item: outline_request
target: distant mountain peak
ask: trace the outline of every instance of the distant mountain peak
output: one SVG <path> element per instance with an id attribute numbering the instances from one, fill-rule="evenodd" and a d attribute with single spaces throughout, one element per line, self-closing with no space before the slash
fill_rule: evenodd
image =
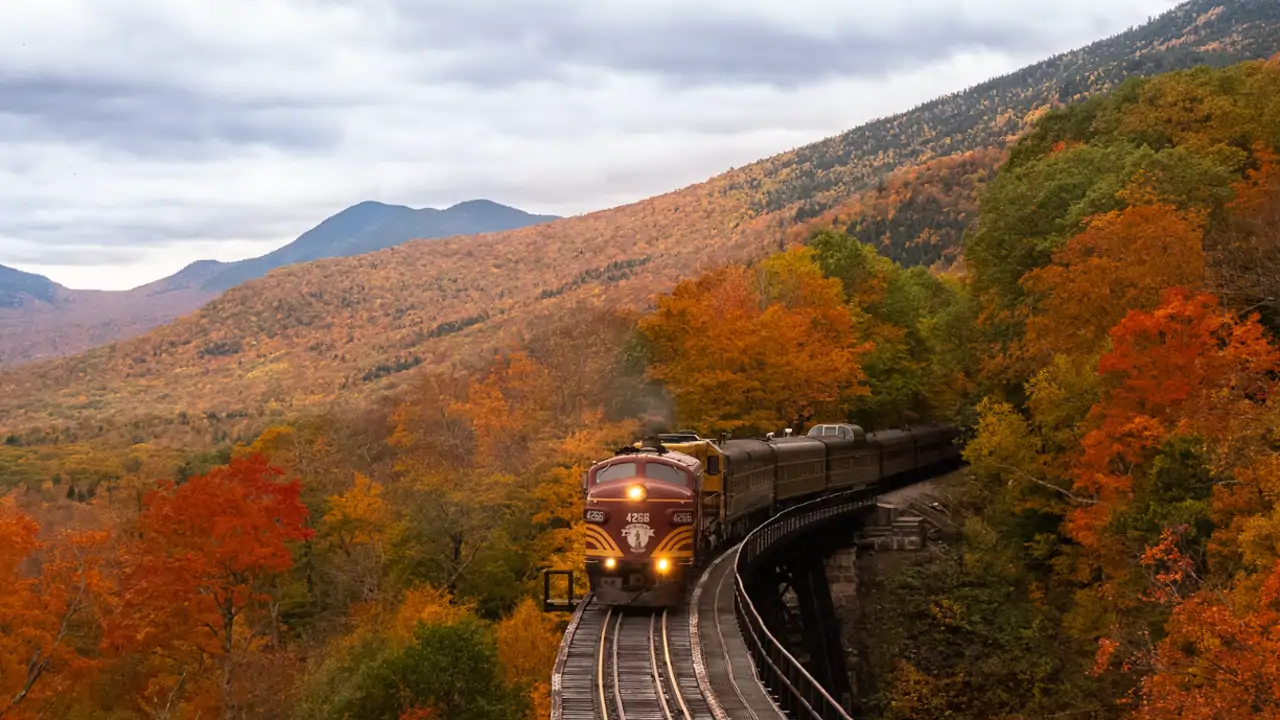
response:
<path id="1" fill-rule="evenodd" d="M 376 211 L 390 209 L 412 209 L 405 206 L 399 205 L 395 205 L 373 200 L 366 200 L 355 204 L 337 213 L 331 217 L 336 217 L 340 215 L 354 211 Z"/>
<path id="2" fill-rule="evenodd" d="M 301 235 L 293 242 L 265 255 L 231 264 L 204 282 L 204 290 L 219 292 L 264 275 L 278 267 L 320 259 L 364 254 L 418 239 L 429 239 L 461 235 L 471 235 L 515 229 L 559 219 L 555 216 L 535 215 L 485 199 L 461 202 L 444 210 L 429 208 L 417 209 L 370 200 L 362 201 L 335 214 Z"/>
<path id="3" fill-rule="evenodd" d="M 486 199 L 474 199 L 457 203 L 446 209 L 453 210 L 463 208 L 469 209 L 480 208 L 500 208 L 506 210 L 513 210 L 520 212 L 514 208 Z"/>
<path id="4" fill-rule="evenodd" d="M 53 303 L 61 286 L 44 276 L 19 270 L 0 264 L 0 308 L 19 308 L 25 305 L 30 298 L 49 303 Z"/>

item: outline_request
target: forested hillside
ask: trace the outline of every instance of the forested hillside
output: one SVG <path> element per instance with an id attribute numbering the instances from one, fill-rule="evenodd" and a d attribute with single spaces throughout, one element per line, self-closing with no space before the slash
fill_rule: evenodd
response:
<path id="1" fill-rule="evenodd" d="M 35 360 L 67 356 L 114 341 L 130 338 L 196 310 L 225 290 L 284 266 L 323 258 L 351 256 L 386 248 L 411 240 L 505 230 L 553 220 L 555 216 L 535 215 L 485 200 L 475 200 L 440 210 L 432 208 L 415 209 L 372 202 L 361 203 L 330 217 L 285 246 L 263 256 L 234 262 L 196 261 L 175 274 L 127 291 L 73 290 L 41 277 L 0 266 L 0 366 Z"/>
<path id="2" fill-rule="evenodd" d="M 1277 373 L 1280 368 L 1280 163 L 1280 57 L 1218 71 L 1203 69 L 1164 76 L 1048 116 L 1018 145 L 983 198 L 981 224 L 966 240 L 965 255 L 975 332 L 967 375 L 975 379 L 976 436 L 965 451 L 973 472 L 962 504 L 963 534 L 928 563 L 909 568 L 888 582 L 895 612 L 869 639 L 879 696 L 872 699 L 870 716 L 888 718 L 1090 717 L 1174 720 L 1272 717 L 1280 703 L 1277 669 L 1280 576 Z"/>
<path id="3" fill-rule="evenodd" d="M 200 287 L 224 265 L 215 261 L 199 261 L 164 279 L 127 291 L 105 291 L 69 289 L 44 277 L 0 267 L 0 366 L 38 359 L 72 355 L 89 348 L 139 334 L 196 309 L 214 296 Z"/>
<path id="4" fill-rule="evenodd" d="M 77 425 L 76 437 L 88 436 L 122 422 L 152 429 L 175 426 L 184 411 L 249 428 L 271 413 L 313 405 L 339 394 L 361 395 L 393 389 L 416 372 L 484 358 L 493 350 L 512 347 L 545 323 L 571 322 L 577 307 L 600 305 L 636 309 L 644 307 L 652 294 L 709 265 L 759 257 L 783 244 L 787 228 L 853 199 L 895 168 L 1003 145 L 1054 104 L 1111 88 L 1125 74 L 1268 55 L 1280 49 L 1280 6 L 1247 0 L 1222 6 L 1195 0 L 1137 30 L 907 113 L 641 203 L 507 233 L 404 246 L 359 257 L 299 265 L 236 288 L 192 316 L 139 338 L 63 360 L 26 367 L 0 374 L 0 428 L 35 440 L 53 426 Z M 903 247 L 895 256 L 926 263 L 948 256 L 947 240 L 961 224 L 952 205 L 938 214 L 937 239 L 923 232 L 942 202 L 924 201 L 919 208 L 922 218 L 888 228 L 886 218 L 867 216 L 854 231 L 862 238 L 886 233 Z M 959 184 L 975 185 L 981 174 Z"/>
<path id="5" fill-rule="evenodd" d="M 764 188 L 755 205 L 763 211 L 777 211 L 799 202 L 801 219 L 822 212 L 894 169 L 974 149 L 1003 147 L 1046 111 L 1110 90 L 1129 77 L 1152 75 L 1195 65 L 1224 66 L 1248 59 L 1268 57 L 1280 50 L 1280 5 L 1270 0 L 1191 0 L 1142 26 L 966 90 L 943 97 L 912 110 L 859 127 L 841 135 L 765 161 L 759 173 L 777 181 Z"/>
<path id="6" fill-rule="evenodd" d="M 58 286 L 47 278 L 0 265 L 0 308 L 16 308 L 31 300 L 41 300 L 48 302 L 52 300 Z"/>
<path id="7" fill-rule="evenodd" d="M 904 265 L 947 268 L 959 259 L 963 234 L 978 217 L 979 195 L 1005 158 L 1004 151 L 991 148 L 941 158 L 895 172 L 877 184 L 875 189 L 862 192 L 789 231 L 790 238 L 806 240 L 815 229 L 829 227 L 841 229 L 863 243 L 876 247 L 881 254 Z"/>

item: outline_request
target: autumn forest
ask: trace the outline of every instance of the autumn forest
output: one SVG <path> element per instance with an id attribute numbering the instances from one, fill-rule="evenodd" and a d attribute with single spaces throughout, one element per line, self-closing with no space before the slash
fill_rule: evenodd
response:
<path id="1" fill-rule="evenodd" d="M 0 567 L 0 719 L 498 720 L 548 718 L 551 670 L 565 617 L 541 611 L 542 571 L 582 564 L 581 474 L 594 461 L 658 428 L 747 437 L 818 422 L 853 421 L 870 430 L 946 419 L 967 429 L 959 538 L 889 583 L 901 627 L 883 639 L 867 716 L 883 720 L 1059 717 L 1184 720 L 1280 717 L 1280 407 L 1270 402 L 1280 389 L 1280 57 L 1106 82 L 1109 93 L 1074 97 L 994 127 L 1018 138 L 914 158 L 856 192 L 850 190 L 869 165 L 791 178 L 747 198 L 757 167 L 622 212 L 647 234 L 615 253 L 590 258 L 558 245 L 533 258 L 491 236 L 442 240 L 440 271 L 429 286 L 410 274 L 427 249 L 412 246 L 276 274 L 269 303 L 252 305 L 253 283 L 231 291 L 200 313 L 125 343 L 0 377 Z M 608 234 L 607 216 L 572 219 L 584 235 Z M 691 232 L 733 237 L 721 245 L 699 244 Z M 537 241 L 556 224 L 516 231 Z M 483 277 L 460 274 L 466 264 L 483 263 Z"/>

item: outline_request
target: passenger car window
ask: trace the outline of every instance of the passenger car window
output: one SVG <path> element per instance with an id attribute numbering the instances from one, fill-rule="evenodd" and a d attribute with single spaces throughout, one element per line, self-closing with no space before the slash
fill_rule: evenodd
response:
<path id="1" fill-rule="evenodd" d="M 644 477 L 655 480 L 683 486 L 687 486 L 687 478 L 685 474 L 675 467 L 664 464 L 652 462 L 646 462 L 644 470 Z"/>
<path id="2" fill-rule="evenodd" d="M 631 478 L 637 476 L 637 464 L 633 462 L 626 462 L 608 466 L 597 471 L 595 477 L 595 482 L 598 484 L 615 480 Z"/>

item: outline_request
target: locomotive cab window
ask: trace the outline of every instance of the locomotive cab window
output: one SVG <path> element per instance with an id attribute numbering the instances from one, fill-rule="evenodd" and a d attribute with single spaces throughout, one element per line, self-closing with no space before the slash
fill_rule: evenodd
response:
<path id="1" fill-rule="evenodd" d="M 595 479 L 596 484 L 599 484 L 616 480 L 630 479 L 637 476 L 637 463 L 631 462 L 624 462 L 610 465 L 600 469 L 596 472 Z"/>
<path id="2" fill-rule="evenodd" d="M 674 466 L 652 462 L 646 462 L 644 470 L 644 476 L 648 479 L 684 486 L 688 486 L 688 479 L 684 472 Z"/>

